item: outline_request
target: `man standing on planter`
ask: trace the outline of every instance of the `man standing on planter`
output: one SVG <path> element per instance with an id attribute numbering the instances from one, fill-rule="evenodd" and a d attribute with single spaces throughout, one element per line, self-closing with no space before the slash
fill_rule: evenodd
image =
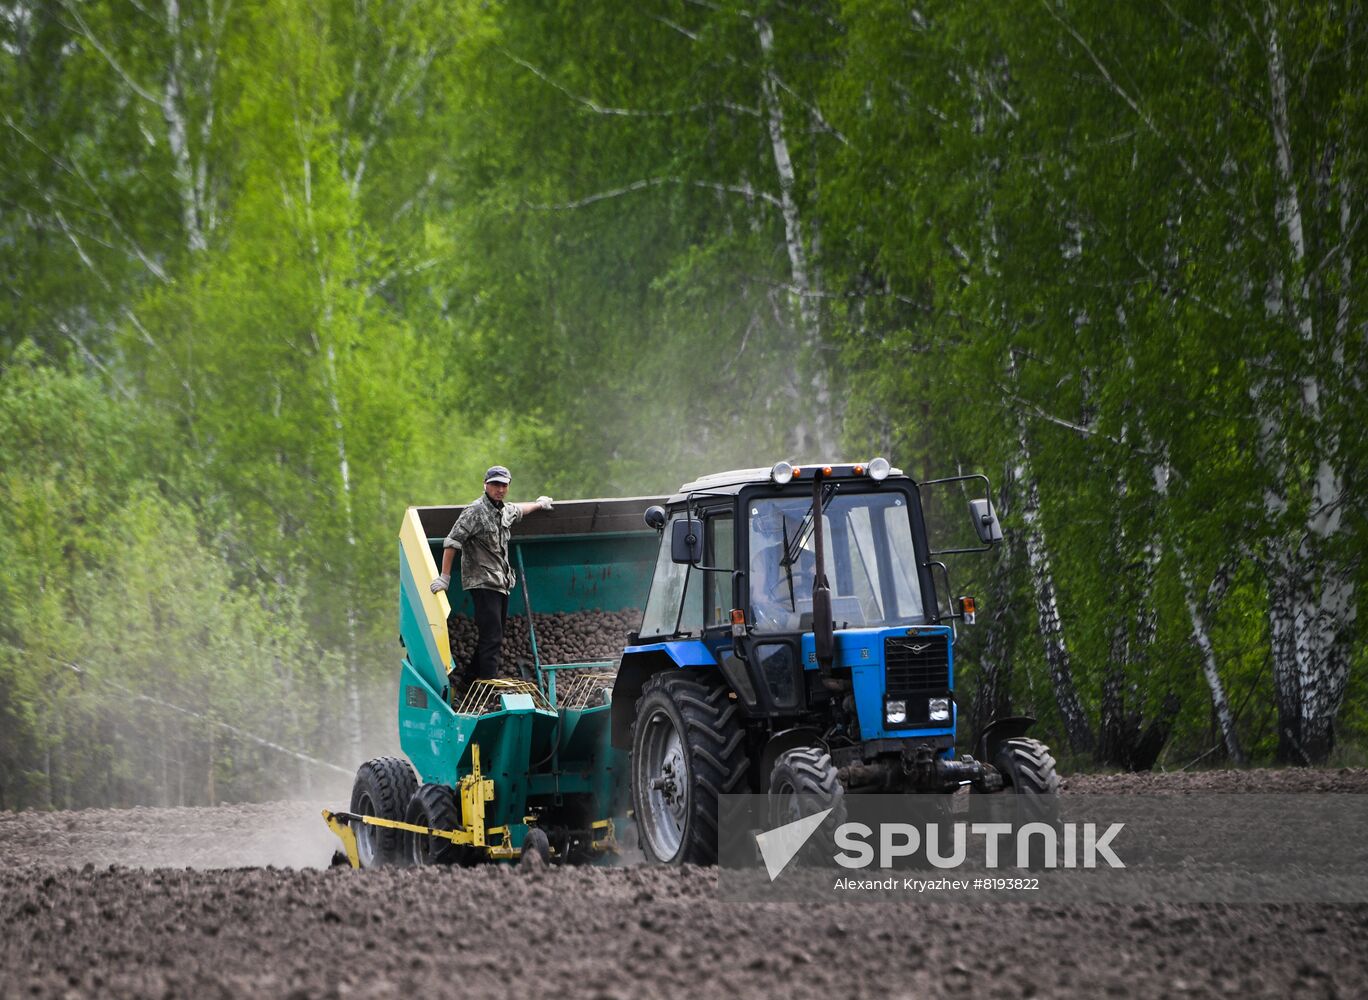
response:
<path id="1" fill-rule="evenodd" d="M 445 539 L 441 575 L 429 586 L 433 593 L 448 590 L 455 551 L 462 553 L 461 587 L 471 595 L 478 640 L 467 672 L 476 680 L 494 679 L 498 674 L 509 594 L 516 584 L 516 577 L 509 562 L 508 553 L 512 525 L 533 511 L 553 509 L 552 497 L 542 495 L 534 502 L 506 503 L 511 475 L 506 467 L 496 465 L 486 471 L 483 495 L 464 510 Z"/>

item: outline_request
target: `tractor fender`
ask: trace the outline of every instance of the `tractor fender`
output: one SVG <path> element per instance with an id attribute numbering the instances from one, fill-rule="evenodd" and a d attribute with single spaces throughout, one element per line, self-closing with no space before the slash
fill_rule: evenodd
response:
<path id="1" fill-rule="evenodd" d="M 980 739 L 979 749 L 980 753 L 979 760 L 985 763 L 991 763 L 995 759 L 998 747 L 1007 740 L 1024 736 L 1032 725 L 1037 721 L 1033 716 L 1008 716 L 991 721 L 984 729 Z"/>
<path id="2" fill-rule="evenodd" d="M 819 730 L 808 727 L 796 727 L 778 732 L 772 735 L 766 743 L 760 756 L 758 776 L 762 791 L 767 790 L 771 772 L 778 757 L 785 751 L 799 747 L 825 748 L 825 743 Z"/>
<path id="3" fill-rule="evenodd" d="M 716 667 L 716 661 L 702 642 L 676 642 L 654 644 L 625 650 L 620 661 L 612 692 L 611 705 L 610 732 L 611 745 L 618 750 L 630 750 L 636 702 L 640 699 L 642 689 L 651 676 L 664 670 L 707 666 Z"/>

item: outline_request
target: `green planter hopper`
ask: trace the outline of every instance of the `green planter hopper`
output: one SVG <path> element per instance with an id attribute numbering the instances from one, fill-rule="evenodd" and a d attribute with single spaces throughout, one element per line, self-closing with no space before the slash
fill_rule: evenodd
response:
<path id="1" fill-rule="evenodd" d="M 584 859 L 613 849 L 612 817 L 626 813 L 627 755 L 610 747 L 610 695 L 616 662 L 560 664 L 542 662 L 533 632 L 534 661 L 528 679 L 480 682 L 454 694 L 452 681 L 461 677 L 465 664 L 454 665 L 447 627 L 448 615 L 472 615 L 470 599 L 460 588 L 459 553 L 449 593 L 432 593 L 428 587 L 438 573 L 444 539 L 464 507 L 415 507 L 407 510 L 400 533 L 400 637 L 404 648 L 397 702 L 401 749 L 418 774 L 416 783 L 401 762 L 387 757 L 362 765 L 350 812 L 325 814 L 355 866 L 431 858 L 463 861 L 519 857 L 533 828 L 545 833 L 552 853 Z M 662 498 L 626 498 L 559 502 L 553 510 L 529 515 L 513 528 L 510 557 L 519 582 L 510 597 L 509 614 L 533 621 L 532 613 L 640 611 L 646 597 L 658 551 L 659 536 L 643 522 L 644 510 Z M 454 799 L 460 817 L 453 830 L 434 829 L 433 808 Z M 574 668 L 573 680 L 556 682 L 566 668 Z M 373 812 L 357 813 L 358 796 Z"/>

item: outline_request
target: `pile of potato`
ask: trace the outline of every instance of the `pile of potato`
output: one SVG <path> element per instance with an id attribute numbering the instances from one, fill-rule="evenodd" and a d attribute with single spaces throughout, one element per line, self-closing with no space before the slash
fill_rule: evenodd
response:
<path id="1" fill-rule="evenodd" d="M 637 609 L 627 609 L 616 612 L 586 611 L 533 615 L 538 653 L 541 664 L 559 664 L 590 661 L 618 661 L 629 634 L 640 626 L 641 612 Z M 500 677 L 523 678 L 519 663 L 525 663 L 531 674 L 533 658 L 526 616 L 510 615 L 505 626 Z M 453 614 L 448 620 L 448 632 L 457 674 L 465 672 L 475 648 L 477 633 L 473 619 Z M 569 672 L 561 672 L 561 678 L 569 678 Z"/>

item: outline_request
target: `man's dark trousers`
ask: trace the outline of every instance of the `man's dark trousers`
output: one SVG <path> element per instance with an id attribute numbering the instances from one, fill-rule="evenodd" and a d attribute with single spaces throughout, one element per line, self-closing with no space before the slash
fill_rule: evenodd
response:
<path id="1" fill-rule="evenodd" d="M 478 636 L 476 645 L 471 661 L 471 670 L 476 680 L 494 679 L 498 674 L 503 636 L 507 615 L 508 595 L 492 589 L 473 589 L 468 591 L 474 603 L 474 619 Z"/>

